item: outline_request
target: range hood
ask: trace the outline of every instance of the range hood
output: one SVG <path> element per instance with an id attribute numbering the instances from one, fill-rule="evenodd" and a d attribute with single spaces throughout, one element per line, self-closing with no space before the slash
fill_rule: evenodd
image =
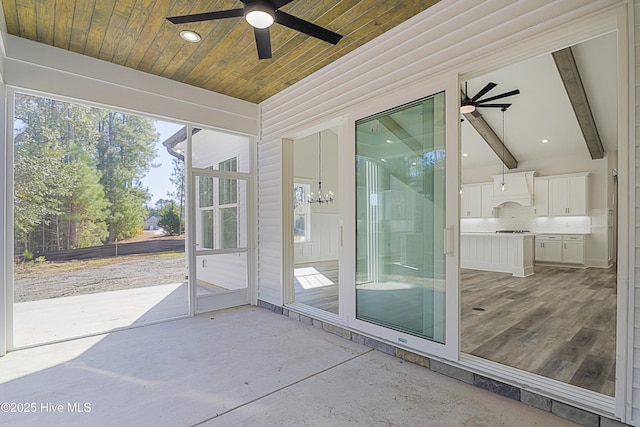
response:
<path id="1" fill-rule="evenodd" d="M 504 174 L 504 192 L 503 189 L 503 174 L 493 176 L 493 194 L 491 200 L 491 206 L 496 207 L 508 202 L 513 202 L 525 206 L 532 206 L 534 202 L 533 197 L 534 171 L 523 172 Z"/>

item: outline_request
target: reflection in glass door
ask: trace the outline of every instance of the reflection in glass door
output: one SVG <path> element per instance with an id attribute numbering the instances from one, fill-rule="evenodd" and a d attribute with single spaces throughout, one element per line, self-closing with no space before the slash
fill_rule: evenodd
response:
<path id="1" fill-rule="evenodd" d="M 331 128 L 294 140 L 293 148 L 293 266 L 295 302 L 319 309 L 329 313 L 339 314 L 339 276 L 340 238 L 341 232 L 338 157 L 338 128 Z"/>
<path id="2" fill-rule="evenodd" d="M 361 320 L 439 342 L 444 343 L 444 322 L 445 258 L 443 244 L 443 231 L 445 226 L 445 153 L 444 92 L 425 99 L 358 121 L 356 141 L 356 180 L 357 190 L 356 213 L 356 317 Z"/>
<path id="3" fill-rule="evenodd" d="M 191 224 L 190 237 L 192 262 L 189 275 L 192 289 L 195 293 L 195 312 L 197 313 L 241 305 L 249 303 L 248 289 L 249 285 L 250 265 L 249 240 L 250 242 L 249 216 L 250 140 L 246 137 L 228 134 L 219 131 L 195 130 L 192 135 L 192 154 L 190 204 L 189 202 Z"/>

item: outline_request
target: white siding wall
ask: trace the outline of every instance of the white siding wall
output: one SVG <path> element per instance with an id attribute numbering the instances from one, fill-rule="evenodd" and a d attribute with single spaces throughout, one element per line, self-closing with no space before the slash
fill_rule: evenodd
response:
<path id="1" fill-rule="evenodd" d="M 640 159 L 636 154 L 635 161 L 635 190 L 635 199 L 635 220 L 635 234 L 628 233 L 634 237 L 631 243 L 635 250 L 634 258 L 636 262 L 632 265 L 635 271 L 635 289 L 631 291 L 630 301 L 634 301 L 634 311 L 630 313 L 632 329 L 629 334 L 633 357 L 629 363 L 633 363 L 632 388 L 632 411 L 631 424 L 640 426 L 640 262 L 640 242 L 638 238 L 640 233 Z M 640 119 L 640 0 L 634 0 L 634 31 L 635 37 L 632 38 L 635 42 L 632 50 L 635 52 L 634 65 L 635 77 L 632 73 L 630 78 L 635 90 L 631 93 L 636 95 L 632 99 L 636 113 L 631 115 L 635 118 L 635 141 L 636 153 L 640 152 Z"/>
<path id="2" fill-rule="evenodd" d="M 628 2 L 614 0 L 582 1 L 578 0 L 476 1 L 444 0 L 429 9 L 261 104 L 262 123 L 261 138 L 258 148 L 259 236 L 258 258 L 259 299 L 276 304 L 282 304 L 283 246 L 282 238 L 281 175 L 290 166 L 281 164 L 282 138 L 294 137 L 306 127 L 314 128 L 324 123 L 345 119 L 345 135 L 352 131 L 354 117 L 368 105 L 388 104 L 380 100 L 398 99 L 407 102 L 397 94 L 411 90 L 416 99 L 430 94 L 421 89 L 431 80 L 466 73 L 477 73 L 572 45 L 610 30 L 616 17 L 590 18 L 594 14 Z M 640 323 L 636 323 L 635 335 L 638 346 L 635 351 L 634 391 L 635 422 L 640 425 Z M 637 104 L 640 105 L 640 88 L 636 88 Z M 636 50 L 640 49 L 640 37 L 636 37 Z M 640 246 L 633 255 L 640 260 Z M 640 298 L 636 311 L 640 320 Z M 640 194 L 640 180 L 635 190 Z M 635 233 L 640 233 L 640 222 Z"/>

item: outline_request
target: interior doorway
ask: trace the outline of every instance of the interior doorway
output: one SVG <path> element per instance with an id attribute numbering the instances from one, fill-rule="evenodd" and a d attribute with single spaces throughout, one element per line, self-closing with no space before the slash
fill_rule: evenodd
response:
<path id="1" fill-rule="evenodd" d="M 556 380 L 607 396 L 614 396 L 616 388 L 617 252 L 617 173 L 618 167 L 616 33 L 610 33 L 570 47 L 587 96 L 605 153 L 600 159 L 590 154 L 565 89 L 559 69 L 550 53 L 468 80 L 467 87 L 471 94 L 478 92 L 490 81 L 499 84 L 495 94 L 520 89 L 520 94 L 500 100 L 511 104 L 506 113 L 490 108 L 478 108 L 478 113 L 517 161 L 517 165 L 507 165 L 474 128 L 471 118 L 462 115 L 461 134 L 461 206 L 465 206 L 460 215 L 461 315 L 461 352 Z M 512 195 L 517 173 L 532 173 L 523 190 Z M 506 270 L 517 257 L 522 265 L 531 264 L 532 269 Z M 502 262 L 501 253 L 509 253 L 508 262 Z M 556 206 L 565 200 L 564 211 Z"/>
<path id="2" fill-rule="evenodd" d="M 338 185 L 340 179 L 338 165 L 338 128 L 333 127 L 293 140 L 293 277 L 295 302 L 303 304 L 335 315 L 339 315 L 339 263 L 341 231 L 340 214 L 340 197 Z"/>

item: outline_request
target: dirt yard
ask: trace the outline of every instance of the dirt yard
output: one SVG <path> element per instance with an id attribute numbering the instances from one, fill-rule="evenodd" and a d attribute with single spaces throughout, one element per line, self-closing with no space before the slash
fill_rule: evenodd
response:
<path id="1" fill-rule="evenodd" d="M 132 255 L 82 261 L 33 263 L 19 264 L 15 266 L 14 281 L 14 299 L 15 303 L 77 295 L 184 282 L 186 274 L 186 260 L 184 252 L 155 253 L 154 254 Z"/>

